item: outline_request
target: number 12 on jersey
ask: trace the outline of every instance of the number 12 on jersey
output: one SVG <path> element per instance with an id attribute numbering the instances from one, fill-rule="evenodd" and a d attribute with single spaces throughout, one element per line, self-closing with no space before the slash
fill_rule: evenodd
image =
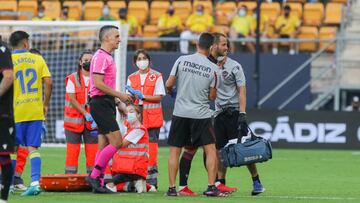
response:
<path id="1" fill-rule="evenodd" d="M 29 93 L 35 93 L 39 90 L 38 89 L 37 87 L 33 88 L 32 85 L 36 82 L 37 78 L 37 74 L 36 70 L 32 68 L 27 68 L 29 69 L 21 70 L 17 71 L 15 75 L 16 79 L 19 78 L 20 85 L 21 91 L 22 94 Z M 29 78 L 27 81 L 26 85 L 25 83 L 25 78 Z M 25 75 L 24 73 L 25 71 Z"/>

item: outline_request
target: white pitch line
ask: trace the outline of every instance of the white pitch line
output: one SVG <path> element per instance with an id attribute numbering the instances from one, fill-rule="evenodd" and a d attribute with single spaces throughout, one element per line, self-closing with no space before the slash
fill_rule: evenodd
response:
<path id="1" fill-rule="evenodd" d="M 349 197 L 325 197 L 307 196 L 267 196 L 263 195 L 265 196 L 256 196 L 256 198 L 266 198 L 289 199 L 302 199 L 319 200 L 359 200 L 359 198 Z M 254 197 L 249 197 L 252 198 Z"/>

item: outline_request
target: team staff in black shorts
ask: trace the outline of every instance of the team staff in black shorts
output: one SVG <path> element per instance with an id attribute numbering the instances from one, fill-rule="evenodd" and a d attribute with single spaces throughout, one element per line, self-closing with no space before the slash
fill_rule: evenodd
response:
<path id="1" fill-rule="evenodd" d="M 197 147 L 202 146 L 207 157 L 206 164 L 208 175 L 208 188 L 203 194 L 209 196 L 225 196 L 215 186 L 215 181 L 217 169 L 217 162 L 215 144 L 215 137 L 211 120 L 213 112 L 210 108 L 209 101 L 215 99 L 218 82 L 218 77 L 217 73 L 218 69 L 217 65 L 206 59 L 214 42 L 214 36 L 209 33 L 202 33 L 199 38 L 197 46 L 197 53 L 179 57 L 175 63 L 170 74 L 169 78 L 166 83 L 166 88 L 170 95 L 176 82 L 177 84 L 177 92 L 168 141 L 170 148 L 170 154 L 168 166 L 169 172 L 169 188 L 167 194 L 169 196 L 177 196 L 175 185 L 176 177 L 179 165 L 179 158 L 182 147 L 190 145 Z"/>
<path id="2" fill-rule="evenodd" d="M 12 163 L 10 158 L 10 154 L 14 153 L 15 143 L 15 127 L 13 113 L 13 83 L 14 79 L 13 74 L 13 67 L 11 55 L 11 52 L 4 42 L 2 41 L 0 35 L 0 160 L 2 180 L 1 184 L 3 188 L 1 188 L 0 202 L 7 202 L 9 192 L 9 188 L 11 183 L 13 174 Z"/>

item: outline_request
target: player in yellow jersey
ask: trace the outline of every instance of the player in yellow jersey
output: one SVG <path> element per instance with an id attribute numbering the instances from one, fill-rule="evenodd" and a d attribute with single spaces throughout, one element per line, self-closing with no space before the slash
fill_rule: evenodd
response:
<path id="1" fill-rule="evenodd" d="M 41 134 L 43 121 L 47 113 L 50 98 L 52 89 L 52 82 L 50 73 L 43 57 L 29 52 L 29 35 L 23 31 L 16 31 L 10 35 L 10 43 L 13 48 L 12 58 L 14 66 L 14 112 L 16 132 L 16 145 L 22 145 L 28 147 L 31 166 L 31 177 L 32 181 L 27 190 L 20 195 L 25 196 L 38 195 L 40 192 L 39 179 L 40 181 L 41 162 L 40 153 L 37 151 L 41 144 Z M 45 87 L 44 92 L 44 99 L 43 96 L 43 82 Z"/>

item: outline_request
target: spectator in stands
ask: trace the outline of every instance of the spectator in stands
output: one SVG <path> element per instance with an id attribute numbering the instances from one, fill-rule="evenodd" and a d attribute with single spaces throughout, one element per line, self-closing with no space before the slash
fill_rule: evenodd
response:
<path id="1" fill-rule="evenodd" d="M 127 8 L 120 8 L 118 12 L 121 25 L 122 24 L 129 24 L 129 36 L 130 36 L 134 37 L 139 36 L 139 25 L 138 21 L 135 16 L 129 15 L 128 16 L 128 12 Z"/>
<path id="2" fill-rule="evenodd" d="M 229 34 L 231 39 L 234 40 L 238 38 L 245 38 L 250 37 L 252 29 L 252 17 L 247 15 L 247 6 L 243 5 L 238 8 L 234 14 L 228 16 L 231 20 L 231 25 Z M 254 43 L 250 42 L 245 42 L 245 44 L 250 51 L 251 53 L 255 53 L 255 50 Z M 235 51 L 235 46 L 233 42 L 232 46 L 232 50 Z"/>
<path id="3" fill-rule="evenodd" d="M 260 19 L 260 34 L 261 38 L 268 38 L 269 36 L 269 19 L 267 15 L 263 14 L 261 14 Z M 251 35 L 252 37 L 256 37 L 256 26 L 257 16 L 256 7 L 253 11 L 252 21 L 251 26 Z M 263 51 L 266 52 L 268 52 L 268 44 L 263 42 L 262 43 Z"/>
<path id="4" fill-rule="evenodd" d="M 168 9 L 166 14 L 162 15 L 159 19 L 158 23 L 159 35 L 161 37 L 179 37 L 180 35 L 180 31 L 182 27 L 182 23 L 180 18 L 179 16 L 174 14 L 175 11 L 173 6 L 170 6 Z M 165 42 L 162 44 L 164 49 L 167 51 L 176 51 L 177 49 L 176 42 Z"/>
<path id="5" fill-rule="evenodd" d="M 113 21 L 116 19 L 114 18 L 111 16 L 110 15 L 110 9 L 108 5 L 106 3 L 103 7 L 102 12 L 102 16 L 97 19 L 99 21 Z"/>
<path id="6" fill-rule="evenodd" d="M 358 96 L 354 96 L 352 99 L 352 101 L 351 105 L 347 106 L 345 109 L 345 111 L 360 111 L 360 103 L 359 98 Z"/>
<path id="7" fill-rule="evenodd" d="M 32 18 L 32 20 L 37 21 L 49 21 L 53 20 L 49 17 L 45 16 L 45 7 L 42 5 L 41 4 L 38 8 L 38 14 L 37 16 Z"/>
<path id="8" fill-rule="evenodd" d="M 59 19 L 57 20 L 64 21 L 74 21 L 74 19 L 70 18 L 69 17 L 69 7 L 67 6 L 63 6 L 61 10 L 61 15 Z"/>
<path id="9" fill-rule="evenodd" d="M 189 44 L 189 40 L 197 40 L 197 39 L 202 32 L 206 32 L 210 31 L 210 30 L 213 25 L 213 18 L 211 15 L 207 14 L 204 13 L 204 6 L 200 4 L 201 5 L 197 5 L 196 10 L 196 12 L 189 16 L 189 17 L 186 22 L 186 27 L 185 31 L 182 32 L 180 36 L 181 40 L 180 41 L 180 49 L 181 53 L 186 54 L 190 51 L 188 50 Z"/>
<path id="10" fill-rule="evenodd" d="M 274 39 L 275 38 L 292 38 L 290 39 L 296 38 L 300 30 L 301 21 L 300 20 L 296 15 L 290 15 L 291 11 L 291 7 L 289 5 L 285 5 L 282 15 L 278 17 L 275 23 Z M 291 55 L 295 54 L 295 43 L 291 42 L 289 46 L 290 46 L 289 53 Z M 272 51 L 274 55 L 278 55 L 278 43 L 273 43 L 273 47 Z"/>

